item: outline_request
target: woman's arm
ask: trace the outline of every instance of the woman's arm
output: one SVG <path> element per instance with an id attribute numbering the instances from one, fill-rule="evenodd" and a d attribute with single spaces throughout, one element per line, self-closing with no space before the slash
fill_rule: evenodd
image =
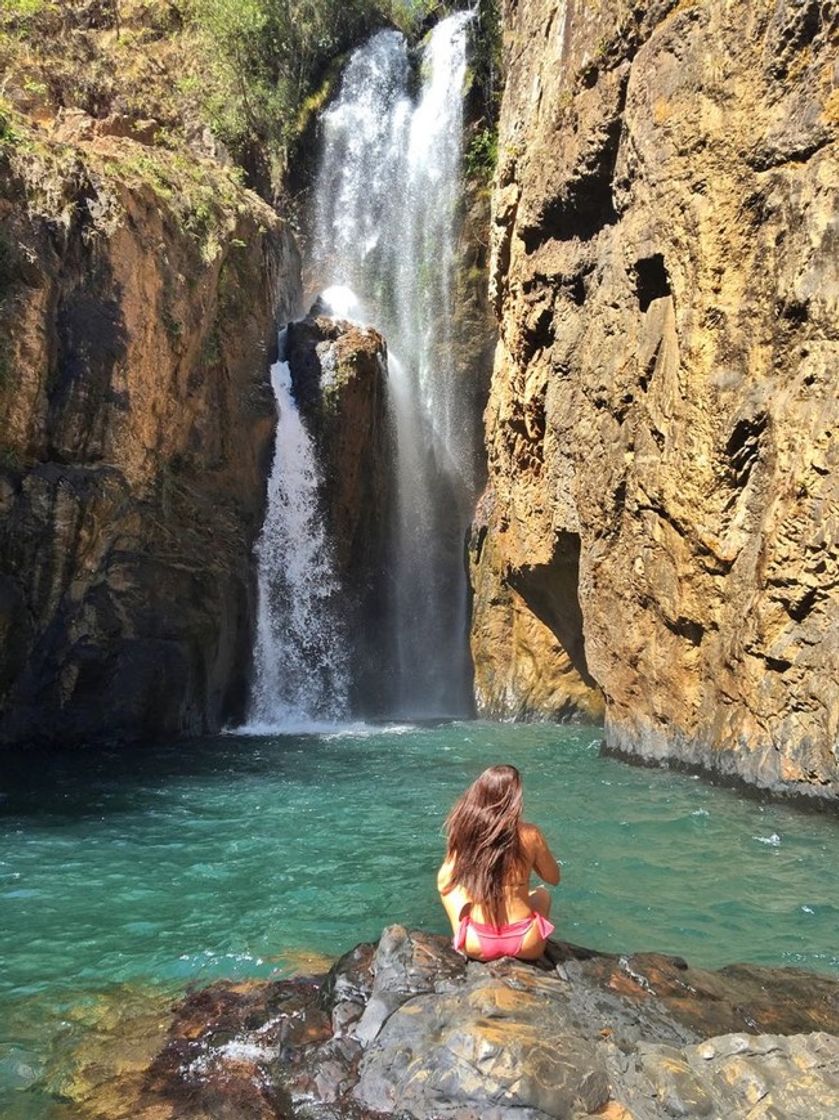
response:
<path id="1" fill-rule="evenodd" d="M 438 891 L 441 895 L 447 893 L 451 888 L 451 873 L 453 866 L 453 861 L 448 857 L 440 867 L 437 874 L 437 887 Z"/>
<path id="2" fill-rule="evenodd" d="M 559 864 L 551 852 L 542 832 L 536 825 L 524 825 L 526 843 L 533 867 L 539 877 L 551 885 L 556 885 L 560 882 L 561 872 Z"/>
<path id="3" fill-rule="evenodd" d="M 441 901 L 451 924 L 453 932 L 457 932 L 463 907 L 469 902 L 468 898 L 462 888 L 451 883 L 451 873 L 454 862 L 448 858 L 439 869 L 437 877 L 437 886 Z"/>

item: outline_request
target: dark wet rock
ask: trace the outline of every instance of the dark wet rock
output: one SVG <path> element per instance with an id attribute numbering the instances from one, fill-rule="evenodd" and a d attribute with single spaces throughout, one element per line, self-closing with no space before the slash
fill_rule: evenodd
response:
<path id="1" fill-rule="evenodd" d="M 436 1115 L 462 1115 L 465 1108 L 482 1116 L 506 1114 L 510 1107 L 530 1109 L 553 1116 L 565 1115 L 579 1098 L 591 1113 L 608 1101 L 608 1082 L 604 1058 L 597 1053 L 597 1044 L 571 1031 L 563 1007 L 551 1004 L 543 993 L 514 988 L 479 965 L 461 991 L 439 995 L 422 995 L 401 1006 L 390 1018 L 362 1062 L 355 1097 L 371 1109 L 387 1113 L 403 1108 L 412 1115 L 430 1119 Z"/>
<path id="2" fill-rule="evenodd" d="M 796 971 L 737 966 L 717 972 L 691 968 L 680 959 L 658 954 L 611 957 L 556 941 L 540 967 L 507 960 L 489 965 L 468 964 L 462 981 L 440 994 L 422 994 L 397 1006 L 364 1056 L 354 1097 L 373 1111 L 395 1112 L 402 1108 L 415 1117 L 521 1116 L 521 1109 L 556 1117 L 594 1114 L 610 1102 L 610 1088 L 628 1055 L 641 1054 L 633 1085 L 636 1099 L 651 1086 L 645 1108 L 667 1079 L 667 1101 L 724 1101 L 725 1073 L 715 1074 L 715 1086 L 703 1086 L 701 1072 L 688 1064 L 696 1049 L 686 1045 L 727 1031 L 756 1032 L 771 1027 L 785 1032 L 839 1029 L 839 984 Z M 801 1053 L 810 1053 L 810 1043 L 801 1041 L 797 1048 L 781 1048 L 775 1073 L 789 1067 L 790 1076 Z M 819 1034 L 814 1049 L 839 1052 L 836 1040 Z M 640 1111 L 639 1116 L 693 1115 L 693 1112 L 665 1111 Z M 566 980 L 556 976 L 558 964 Z"/>
<path id="3" fill-rule="evenodd" d="M 286 347 L 295 398 L 316 446 L 321 473 L 321 503 L 341 587 L 341 614 L 353 647 L 351 656 L 353 709 L 373 714 L 384 707 L 391 655 L 382 639 L 391 580 L 388 575 L 388 540 L 392 519 L 394 455 L 387 410 L 387 350 L 384 338 L 374 329 L 316 313 L 324 308 L 319 300 L 308 317 L 289 324 Z"/>
<path id="4" fill-rule="evenodd" d="M 570 960 L 564 965 L 569 978 L 568 1000 L 581 1022 L 591 1022 L 598 1012 L 604 1026 L 629 1045 L 646 1036 L 655 1023 L 662 1038 L 671 1030 L 685 1041 L 736 1031 L 785 1033 L 839 1030 L 839 985 L 831 978 L 812 975 L 797 969 L 774 969 L 753 965 L 732 965 L 717 971 L 688 967 L 681 958 L 656 953 L 614 957 L 601 955 L 584 962 Z M 643 1015 L 634 1017 L 633 1008 L 643 1008 Z"/>
<path id="5" fill-rule="evenodd" d="M 280 982 L 214 985 L 187 997 L 178 1010 L 166 1044 L 149 1068 L 134 1115 L 143 1116 L 146 1108 L 156 1117 L 203 1117 L 221 1120 L 283 1120 L 294 1115 L 289 1094 L 282 1080 L 271 1075 L 271 1065 L 279 1058 L 288 1063 L 294 1055 L 331 1037 L 331 1021 L 319 1002 L 319 987 L 314 981 L 292 980 Z"/>
<path id="6" fill-rule="evenodd" d="M 135 1077 L 119 1111 L 111 1085 L 105 1111 L 86 1099 L 84 1116 L 130 1116 L 135 1120 L 252 1120 L 376 1120 L 383 1117 L 422 1120 L 578 1120 L 591 1114 L 615 1120 L 670 1120 L 674 1117 L 747 1117 L 754 1120 L 834 1120 L 839 1113 L 839 981 L 831 977 L 742 964 L 711 972 L 663 954 L 612 955 L 551 941 L 546 956 L 534 965 L 507 959 L 487 965 L 464 961 L 443 937 L 392 925 L 376 945 L 360 945 L 337 961 L 328 975 L 310 979 L 216 985 L 188 996 L 178 1008 L 165 1045 L 150 1065 L 138 1094 Z"/>
<path id="7" fill-rule="evenodd" d="M 299 257 L 289 228 L 276 214 L 217 167 L 202 172 L 214 201 L 203 241 L 177 211 L 192 199 L 181 171 L 164 192 L 160 171 L 130 172 L 138 143 L 112 134 L 55 148 L 46 139 L 36 162 L 23 161 L 24 143 L 0 169 L 0 453 L 0 745 L 41 742 L 66 748 L 102 738 L 132 741 L 214 731 L 244 714 L 256 612 L 253 548 L 264 513 L 266 462 L 270 458 L 274 413 L 267 376 L 277 314 L 287 315 L 299 297 Z"/>
<path id="8" fill-rule="evenodd" d="M 731 1034 L 678 1050 L 667 1046 L 642 1044 L 629 1056 L 611 1047 L 606 1059 L 616 1098 L 624 1104 L 630 1117 L 743 1117 L 778 1120 L 829 1120 L 839 1114 L 839 1042 L 835 1035 L 818 1034 L 784 1036 Z"/>
<path id="9" fill-rule="evenodd" d="M 321 988 L 321 999 L 324 1006 L 331 1010 L 344 1001 L 355 1001 L 363 1006 L 369 997 L 374 982 L 373 964 L 377 946 L 370 943 L 361 943 L 345 954 L 337 961 L 327 976 Z"/>
<path id="10" fill-rule="evenodd" d="M 397 925 L 385 929 L 379 942 L 373 964 L 373 984 L 365 1009 L 353 1033 L 364 1046 L 373 1041 L 394 1011 L 414 996 L 427 993 L 453 991 L 463 979 L 466 965 L 463 958 L 453 950 L 447 941 L 441 944 L 441 939 L 420 933 L 409 934 L 405 928 Z"/>

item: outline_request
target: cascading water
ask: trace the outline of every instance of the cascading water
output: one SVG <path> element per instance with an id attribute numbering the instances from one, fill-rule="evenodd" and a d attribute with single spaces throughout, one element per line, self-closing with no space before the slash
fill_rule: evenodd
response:
<path id="1" fill-rule="evenodd" d="M 315 193 L 313 275 L 318 288 L 339 285 L 356 293 L 360 301 L 354 317 L 365 317 L 387 337 L 389 352 L 389 407 L 396 445 L 397 502 L 391 556 L 393 583 L 389 635 L 383 635 L 396 664 L 392 714 L 423 716 L 467 714 L 471 709 L 467 631 L 467 591 L 464 560 L 464 539 L 475 497 L 475 448 L 468 390 L 455 367 L 452 295 L 460 217 L 463 111 L 468 31 L 473 12 L 459 12 L 441 22 L 432 32 L 421 59 L 421 89 L 416 102 L 411 95 L 411 68 L 408 43 L 398 31 L 381 31 L 351 56 L 336 101 L 323 115 L 323 152 Z"/>
<path id="2" fill-rule="evenodd" d="M 249 714 L 249 729 L 304 726 L 313 720 L 334 721 L 346 714 L 348 687 L 347 648 L 335 599 L 339 589 L 319 506 L 319 474 L 312 440 L 305 428 L 291 392 L 291 377 L 288 363 L 284 360 L 285 330 L 279 337 L 279 358 L 270 371 L 277 407 L 277 424 L 273 464 L 268 487 L 267 515 L 257 546 L 259 597 L 255 654 L 255 680 Z"/>

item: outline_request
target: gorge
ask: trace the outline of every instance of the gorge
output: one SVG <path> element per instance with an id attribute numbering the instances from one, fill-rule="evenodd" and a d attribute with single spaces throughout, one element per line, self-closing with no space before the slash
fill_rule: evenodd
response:
<path id="1" fill-rule="evenodd" d="M 656 5 L 616 18 L 611 5 L 522 5 L 505 12 L 508 60 L 493 199 L 491 285 L 500 332 L 486 417 L 489 478 L 470 528 L 471 640 L 476 712 L 493 718 L 605 718 L 606 747 L 628 757 L 671 761 L 776 791 L 832 800 L 836 793 L 839 704 L 837 681 L 835 422 L 836 196 L 825 184 L 835 161 L 834 80 L 821 63 L 837 32 L 835 20 L 779 10 L 748 25 L 754 67 L 764 66 L 732 121 L 716 112 L 731 87 L 706 69 L 709 52 L 737 74 L 739 14 L 710 5 Z M 323 125 L 324 149 L 316 191 L 311 276 L 363 294 L 354 314 L 375 324 L 386 338 L 395 481 L 393 538 L 381 561 L 377 680 L 411 681 L 410 703 L 400 683 L 378 710 L 403 715 L 452 715 L 472 708 L 458 664 L 467 597 L 457 589 L 460 544 L 483 466 L 470 440 L 470 393 L 450 367 L 460 97 L 466 57 L 450 55 L 463 15 L 439 23 L 426 48 L 424 84 L 415 106 L 407 93 L 409 66 L 404 37 L 383 31 L 353 56 Z M 477 353 L 472 360 L 472 384 L 484 384 Z M 760 352 L 749 342 L 756 330 L 768 340 Z M 749 253 L 734 251 L 737 237 L 748 239 Z M 523 43 L 544 42 L 544 50 L 516 50 Z"/>
<path id="2" fill-rule="evenodd" d="M 653 1120 L 692 1114 L 831 1118 L 839 1107 L 836 853 L 839 780 L 839 494 L 837 487 L 839 12 L 820 0 L 480 0 L 473 6 L 417 0 L 6 0 L 0 11 L 0 740 L 0 1114 L 7 1120 L 371 1120 L 375 1117 Z M 539 965 L 465 963 L 448 949 L 434 879 L 447 811 L 484 765 L 504 760 L 522 770 L 526 807 L 563 863 L 553 914 L 559 939 Z"/>
<path id="3" fill-rule="evenodd" d="M 343 421 L 341 390 L 329 404 L 311 377 L 323 339 L 296 334 L 316 452 L 334 473 L 318 492 L 336 527 L 334 606 L 345 570 L 345 616 L 332 622 L 351 642 L 334 660 L 354 667 L 342 684 L 327 677 L 329 715 L 604 719 L 606 747 L 636 758 L 672 761 L 771 790 L 830 800 L 836 792 L 837 686 L 835 395 L 835 80 L 827 60 L 838 30 L 828 8 L 791 4 L 749 9 L 745 52 L 737 5 L 529 2 L 502 9 L 504 86 L 493 187 L 489 286 L 500 332 L 490 387 L 486 363 L 494 328 L 484 315 L 482 218 L 463 226 L 463 91 L 476 80 L 465 45 L 491 39 L 491 9 L 456 13 L 436 25 L 421 61 L 398 30 L 380 30 L 352 55 L 320 118 L 321 152 L 308 206 L 302 270 L 289 226 L 225 170 L 225 158 L 203 133 L 200 177 L 157 138 L 155 122 L 59 105 L 12 83 L 3 143 L 4 456 L 2 737 L 6 743 L 196 733 L 243 721 L 249 687 L 264 694 L 264 670 L 250 668 L 258 617 L 254 553 L 273 438 L 266 375 L 275 329 L 300 314 L 319 290 L 346 287 L 357 302 L 348 317 L 380 331 L 378 366 L 349 389 L 354 418 L 373 425 L 362 448 Z M 480 113 L 469 118 L 467 195 L 487 199 L 475 157 L 490 134 Z M 489 391 L 484 449 L 477 418 Z M 266 719 L 265 704 L 253 700 L 249 719 Z M 469 528 L 469 588 L 461 550 Z M 351 365 L 353 344 L 334 341 Z M 163 16 L 152 37 L 172 34 Z"/>

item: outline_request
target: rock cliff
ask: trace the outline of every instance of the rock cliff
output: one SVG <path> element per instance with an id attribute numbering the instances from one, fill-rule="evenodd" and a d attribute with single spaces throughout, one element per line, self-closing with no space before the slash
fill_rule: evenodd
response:
<path id="1" fill-rule="evenodd" d="M 250 552 L 261 521 L 274 414 L 267 373 L 277 313 L 289 313 L 298 299 L 299 266 L 292 236 L 273 210 L 241 185 L 233 170 L 206 156 L 155 146 L 151 130 L 74 111 L 35 123 L 20 115 L 8 118 L 0 146 L 0 371 L 4 424 L 0 446 L 0 740 L 44 739 L 66 745 L 101 735 L 135 738 L 212 730 L 242 709 L 250 660 L 255 591 Z"/>
<path id="2" fill-rule="evenodd" d="M 491 286 L 500 328 L 486 427 L 490 475 L 469 547 L 475 603 L 472 639 L 479 707 L 488 715 L 605 713 L 606 745 L 634 757 L 676 761 L 779 790 L 831 797 L 839 793 L 839 592 L 836 364 L 839 92 L 836 59 L 839 14 L 819 3 L 658 0 L 628 5 L 611 0 L 509 0 L 504 6 L 507 83 L 502 107 L 493 209 Z"/>

